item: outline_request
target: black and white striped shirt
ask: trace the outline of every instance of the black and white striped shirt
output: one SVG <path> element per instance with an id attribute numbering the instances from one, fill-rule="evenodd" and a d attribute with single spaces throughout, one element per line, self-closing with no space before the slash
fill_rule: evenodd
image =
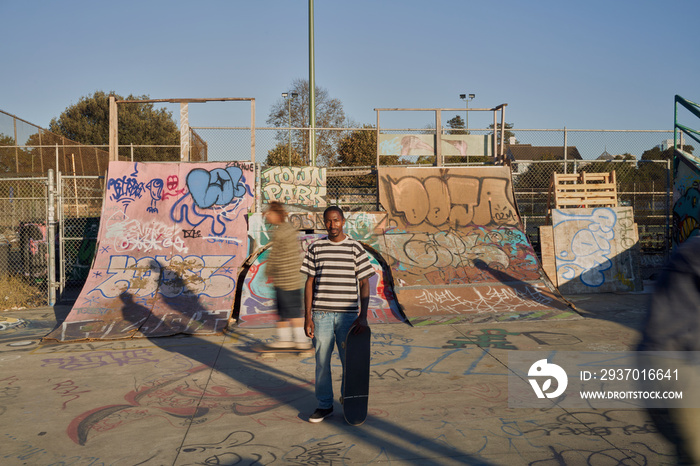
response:
<path id="1" fill-rule="evenodd" d="M 358 281 L 371 277 L 374 272 L 367 253 L 359 242 L 347 236 L 344 240 L 339 242 L 332 242 L 327 237 L 317 240 L 309 246 L 302 264 L 301 272 L 316 278 L 312 305 L 312 311 L 333 312 L 359 312 L 358 302 L 359 296 Z"/>

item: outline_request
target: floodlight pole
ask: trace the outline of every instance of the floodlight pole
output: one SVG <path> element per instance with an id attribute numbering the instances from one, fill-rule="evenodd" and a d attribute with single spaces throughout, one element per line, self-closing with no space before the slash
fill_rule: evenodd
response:
<path id="1" fill-rule="evenodd" d="M 309 125 L 310 129 L 309 140 L 310 141 L 309 150 L 310 165 L 315 166 L 316 162 L 315 113 L 315 74 L 314 51 L 314 0 L 309 0 L 308 4 L 309 22 Z"/>

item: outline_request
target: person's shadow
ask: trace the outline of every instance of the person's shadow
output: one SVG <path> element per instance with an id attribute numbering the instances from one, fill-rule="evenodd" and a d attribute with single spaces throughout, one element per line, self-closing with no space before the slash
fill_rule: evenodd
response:
<path id="1" fill-rule="evenodd" d="M 172 290 L 181 289 L 181 293 L 159 293 L 170 312 L 156 316 L 127 290 L 121 293 L 122 315 L 142 332 L 144 325 L 153 329 L 153 319 L 160 319 L 157 325 L 158 334 L 171 336 L 151 337 L 143 333 L 156 346 L 174 354 L 174 359 L 167 361 L 167 375 L 156 374 L 148 381 L 124 396 L 128 403 L 123 405 L 111 405 L 91 410 L 88 415 L 80 417 L 80 422 L 72 426 L 74 436 L 84 446 L 93 428 L 97 429 L 113 415 L 127 417 L 136 410 L 141 417 L 150 415 L 170 418 L 171 423 L 186 426 L 189 431 L 192 425 L 203 424 L 229 413 L 239 416 L 256 416 L 286 405 L 294 408 L 298 413 L 297 418 L 305 422 L 315 407 L 314 381 L 264 363 L 251 348 L 261 342 L 234 328 L 226 338 L 219 336 L 201 336 L 185 333 L 205 324 L 208 311 L 180 276 L 174 276 L 164 289 Z M 224 438 L 219 443 L 187 444 L 187 433 L 179 450 L 176 464 L 229 464 L 229 458 L 279 458 L 280 448 L 273 445 L 263 445 L 252 442 L 255 433 L 233 428 L 230 433 L 222 433 L 215 438 Z M 426 451 L 483 465 L 488 463 L 438 441 L 421 436 L 398 425 L 370 415 L 367 422 L 384 433 L 384 438 L 380 440 L 344 423 L 345 433 L 375 444 L 377 449 L 400 458 L 406 454 L 405 447 L 397 440 L 408 441 Z M 232 340 L 239 349 L 234 350 L 227 348 Z M 310 357 L 303 361 L 314 366 L 314 358 Z"/>

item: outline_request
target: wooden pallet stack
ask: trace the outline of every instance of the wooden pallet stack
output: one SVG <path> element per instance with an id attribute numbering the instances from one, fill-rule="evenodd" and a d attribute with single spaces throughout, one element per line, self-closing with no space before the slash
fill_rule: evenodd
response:
<path id="1" fill-rule="evenodd" d="M 558 209 L 569 208 L 618 207 L 616 179 L 615 171 L 607 173 L 592 173 L 582 172 L 578 174 L 564 174 L 554 173 L 550 185 L 547 210 L 549 216 L 552 208 Z"/>

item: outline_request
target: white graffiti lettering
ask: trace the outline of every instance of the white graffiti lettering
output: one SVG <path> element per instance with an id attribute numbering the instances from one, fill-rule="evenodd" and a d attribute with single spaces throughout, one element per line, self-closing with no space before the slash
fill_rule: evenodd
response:
<path id="1" fill-rule="evenodd" d="M 139 220 L 133 219 L 126 219 L 113 222 L 108 222 L 105 232 L 105 238 L 114 240 L 114 247 L 117 252 L 125 252 L 137 250 L 145 252 L 167 250 L 173 248 L 180 253 L 187 253 L 188 249 L 185 245 L 184 240 L 178 234 L 179 229 L 174 226 L 168 226 L 160 222 L 153 221 L 147 224 L 142 224 Z"/>
<path id="2" fill-rule="evenodd" d="M 158 291 L 165 296 L 170 297 L 178 296 L 184 293 L 214 297 L 223 297 L 232 292 L 235 286 L 234 278 L 224 275 L 217 275 L 216 272 L 236 256 L 229 255 L 183 256 L 176 255 L 169 258 L 162 256 L 136 258 L 124 255 L 111 256 L 107 272 L 108 278 L 90 291 L 99 291 L 104 297 L 115 298 L 128 289 L 134 296 L 149 296 Z"/>

